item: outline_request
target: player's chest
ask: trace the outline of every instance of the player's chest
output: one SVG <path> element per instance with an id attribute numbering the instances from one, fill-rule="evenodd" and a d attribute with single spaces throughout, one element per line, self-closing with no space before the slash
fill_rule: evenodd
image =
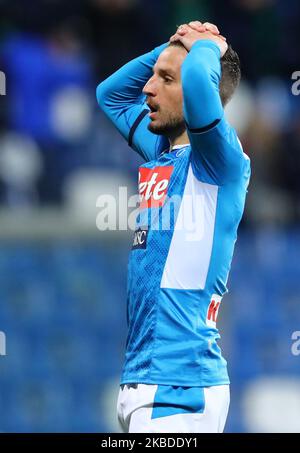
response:
<path id="1" fill-rule="evenodd" d="M 166 198 L 175 195 L 180 195 L 184 188 L 189 165 L 189 153 L 187 149 L 185 153 L 179 153 L 180 149 L 177 153 L 173 152 L 155 161 L 142 165 L 139 169 L 139 175 L 138 186 L 140 198 L 140 208 L 153 208 L 163 206 Z"/>

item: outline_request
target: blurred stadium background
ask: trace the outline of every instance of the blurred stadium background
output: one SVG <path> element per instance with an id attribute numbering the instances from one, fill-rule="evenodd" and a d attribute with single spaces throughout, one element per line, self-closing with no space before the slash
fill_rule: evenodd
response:
<path id="1" fill-rule="evenodd" d="M 292 96 L 292 73 L 300 69 L 300 4 L 298 0 L 150 0 L 29 0 L 0 0 L 0 68 L 6 75 L 6 95 L 0 98 L 0 327 L 6 336 L 6 356 L 0 356 L 0 432 L 116 432 L 115 406 L 126 335 L 126 263 L 132 232 L 100 232 L 95 225 L 98 210 L 95 199 L 102 193 L 116 194 L 120 184 L 135 192 L 139 159 L 109 124 L 96 106 L 95 91 L 97 83 L 125 62 L 167 40 L 178 24 L 197 18 L 217 23 L 224 34 L 240 54 L 244 79 L 234 101 L 229 105 L 227 114 L 238 130 L 246 152 L 252 159 L 252 177 L 245 216 L 241 225 L 229 284 L 230 292 L 224 299 L 220 317 L 221 345 L 228 362 L 232 385 L 232 401 L 226 432 L 300 432 L 300 356 L 291 354 L 292 333 L 300 329 L 300 96 Z"/>

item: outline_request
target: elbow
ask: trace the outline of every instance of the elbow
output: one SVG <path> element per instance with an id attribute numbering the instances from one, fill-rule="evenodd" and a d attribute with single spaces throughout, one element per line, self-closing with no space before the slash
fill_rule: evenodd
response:
<path id="1" fill-rule="evenodd" d="M 105 104 L 105 100 L 107 96 L 107 95 L 105 87 L 105 83 L 103 82 L 101 82 L 97 87 L 96 92 L 96 96 L 98 104 L 101 109 L 103 109 Z"/>
<path id="2" fill-rule="evenodd" d="M 111 106 L 114 96 L 114 90 L 109 78 L 103 81 L 97 86 L 96 91 L 96 97 L 99 107 L 105 112 Z"/>

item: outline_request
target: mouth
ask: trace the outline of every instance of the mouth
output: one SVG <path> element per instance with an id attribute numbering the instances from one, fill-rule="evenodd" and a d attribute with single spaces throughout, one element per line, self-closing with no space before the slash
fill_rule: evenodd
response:
<path id="1" fill-rule="evenodd" d="M 150 113 L 148 114 L 151 119 L 154 119 L 158 111 L 158 107 L 152 104 L 148 103 L 147 104 L 148 108 L 150 109 Z"/>
<path id="2" fill-rule="evenodd" d="M 155 118 L 157 114 L 157 112 L 153 111 L 155 112 L 150 112 L 148 115 L 151 120 L 155 120 Z"/>

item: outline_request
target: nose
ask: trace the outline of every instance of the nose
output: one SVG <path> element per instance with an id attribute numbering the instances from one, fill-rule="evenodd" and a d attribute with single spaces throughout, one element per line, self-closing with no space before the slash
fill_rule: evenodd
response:
<path id="1" fill-rule="evenodd" d="M 156 90 L 154 76 L 152 76 L 145 85 L 143 89 L 143 94 L 145 94 L 147 96 L 155 96 L 156 94 Z"/>

